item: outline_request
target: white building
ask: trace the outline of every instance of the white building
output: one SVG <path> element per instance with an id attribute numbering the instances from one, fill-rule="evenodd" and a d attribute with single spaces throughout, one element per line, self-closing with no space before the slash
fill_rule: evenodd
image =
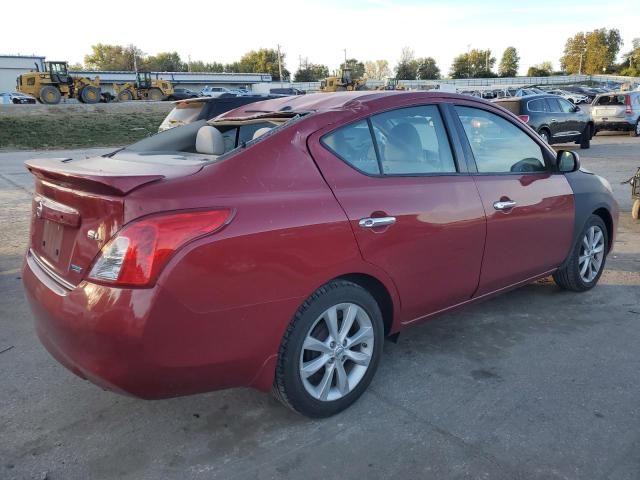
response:
<path id="1" fill-rule="evenodd" d="M 38 56 L 0 55 L 0 92 L 11 92 L 16 90 L 16 79 L 21 74 L 36 70 L 36 64 L 38 69 L 42 70 L 44 57 Z"/>

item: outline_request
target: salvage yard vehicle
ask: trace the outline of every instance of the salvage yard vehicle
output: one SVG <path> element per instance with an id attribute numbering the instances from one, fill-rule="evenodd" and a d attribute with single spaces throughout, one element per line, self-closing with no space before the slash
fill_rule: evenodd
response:
<path id="1" fill-rule="evenodd" d="M 19 92 L 0 92 L 0 104 L 36 104 L 37 102 L 33 96 L 29 95 Z"/>
<path id="2" fill-rule="evenodd" d="M 159 126 L 159 132 L 173 128 L 189 124 L 199 120 L 209 120 L 214 118 L 221 114 L 244 105 L 273 98 L 277 98 L 281 97 L 280 95 L 266 96 L 239 96 L 228 95 L 219 97 L 201 97 L 193 99 L 189 99 L 175 102 L 175 106 L 164 119 Z"/>
<path id="3" fill-rule="evenodd" d="M 549 144 L 574 142 L 584 149 L 590 148 L 590 142 L 595 132 L 594 123 L 590 115 L 585 112 L 579 107 L 560 97 L 550 94 L 534 95 L 522 97 L 505 98 L 494 100 L 494 103 L 508 110 L 517 116 L 534 130 Z"/>
<path id="4" fill-rule="evenodd" d="M 354 91 L 365 90 L 366 88 L 367 78 L 355 78 L 353 75 L 353 70 L 350 68 L 343 68 L 339 73 L 329 76 L 322 80 L 321 79 L 320 92 L 331 93 L 345 91 Z"/>
<path id="5" fill-rule="evenodd" d="M 44 104 L 59 104 L 62 98 L 68 99 L 73 98 L 83 103 L 92 104 L 100 102 L 102 96 L 100 85 L 100 80 L 97 76 L 92 80 L 86 77 L 73 76 L 68 73 L 68 62 L 51 61 L 43 63 L 44 69 L 40 72 L 36 63 L 36 71 L 22 74 L 17 77 L 17 91 L 37 98 Z"/>
<path id="6" fill-rule="evenodd" d="M 174 89 L 172 83 L 166 80 L 158 79 L 152 79 L 150 72 L 136 72 L 136 82 L 128 82 L 122 85 L 113 84 L 113 88 L 116 100 L 122 102 L 134 100 L 144 100 L 159 101 L 166 100 L 174 94 Z"/>
<path id="7" fill-rule="evenodd" d="M 197 92 L 184 88 L 174 88 L 174 92 L 168 98 L 168 100 L 182 100 L 190 98 L 196 98 L 199 96 Z"/>
<path id="8" fill-rule="evenodd" d="M 80 376 L 111 390 L 149 399 L 244 386 L 272 392 L 288 407 L 310 417 L 326 417 L 345 409 L 364 393 L 380 363 L 384 338 L 450 310 L 552 275 L 559 287 L 580 293 L 596 286 L 614 241 L 619 211 L 607 180 L 581 169 L 576 152 L 556 152 L 513 114 L 488 102 L 450 93 L 402 92 L 353 92 L 287 97 L 246 105 L 216 118 L 165 131 L 120 150 L 92 159 L 35 159 L 25 163 L 36 179 L 30 239 L 22 278 L 41 342 L 58 361 Z"/>
<path id="9" fill-rule="evenodd" d="M 628 131 L 631 136 L 636 137 L 640 136 L 640 92 L 616 92 L 600 95 L 594 100 L 591 112 L 594 120 L 596 132 L 609 130 Z"/>
<path id="10" fill-rule="evenodd" d="M 232 90 L 224 87 L 213 87 L 207 86 L 200 92 L 200 96 L 212 97 L 215 98 L 224 95 L 232 94 L 235 95 Z"/>
<path id="11" fill-rule="evenodd" d="M 565 90 L 557 89 L 552 89 L 554 90 L 549 90 L 544 93 L 546 93 L 559 96 L 567 100 L 576 105 L 583 103 L 589 103 L 586 95 L 579 93 L 570 92 Z"/>

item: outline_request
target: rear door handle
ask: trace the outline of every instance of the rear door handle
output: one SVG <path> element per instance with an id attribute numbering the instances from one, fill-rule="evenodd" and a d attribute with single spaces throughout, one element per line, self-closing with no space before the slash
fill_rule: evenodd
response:
<path id="1" fill-rule="evenodd" d="M 396 217 L 388 216 L 390 217 L 370 217 L 364 218 L 359 221 L 359 226 L 362 228 L 373 228 L 392 225 L 396 223 Z"/>
<path id="2" fill-rule="evenodd" d="M 494 202 L 493 206 L 495 210 L 499 210 L 502 211 L 511 209 L 516 206 L 517 202 L 509 200 L 507 201 L 498 201 Z"/>

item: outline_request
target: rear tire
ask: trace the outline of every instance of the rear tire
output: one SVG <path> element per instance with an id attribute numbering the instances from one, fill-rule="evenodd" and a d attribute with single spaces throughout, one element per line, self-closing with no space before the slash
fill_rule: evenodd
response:
<path id="1" fill-rule="evenodd" d="M 591 131 L 591 125 L 587 124 L 581 136 L 579 141 L 581 150 L 582 149 L 589 149 L 590 147 L 590 141 L 592 136 Z"/>
<path id="2" fill-rule="evenodd" d="M 39 93 L 39 98 L 42 103 L 50 105 L 57 104 L 61 101 L 61 93 L 57 87 L 49 85 L 42 87 Z"/>
<path id="3" fill-rule="evenodd" d="M 550 134 L 548 130 L 544 128 L 538 132 L 539 134 L 545 142 L 545 143 L 550 144 Z"/>
<path id="4" fill-rule="evenodd" d="M 585 225 L 565 264 L 553 274 L 554 280 L 561 288 L 577 292 L 582 292 L 593 288 L 597 283 L 605 267 L 608 244 L 608 231 L 602 219 L 596 215 L 591 215 Z"/>
<path id="5" fill-rule="evenodd" d="M 160 101 L 164 100 L 165 96 L 159 88 L 153 88 L 149 90 L 148 95 L 148 99 L 154 101 Z"/>
<path id="6" fill-rule="evenodd" d="M 635 137 L 636 137 L 640 136 L 640 118 L 637 119 L 634 129 L 630 131 L 630 136 Z"/>
<path id="7" fill-rule="evenodd" d="M 384 337 L 383 318 L 378 304 L 368 291 L 355 283 L 337 279 L 321 287 L 308 298 L 296 313 L 285 333 L 280 347 L 273 388 L 274 396 L 289 408 L 303 415 L 314 418 L 328 417 L 345 409 L 357 400 L 367 388 L 375 373 L 381 356 Z"/>
<path id="8" fill-rule="evenodd" d="M 640 217 L 640 199 L 636 199 L 633 203 L 631 211 L 632 218 L 637 221 Z"/>

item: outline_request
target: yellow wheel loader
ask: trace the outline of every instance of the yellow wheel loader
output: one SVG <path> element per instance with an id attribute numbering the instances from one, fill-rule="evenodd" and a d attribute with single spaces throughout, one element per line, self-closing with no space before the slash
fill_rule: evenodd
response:
<path id="1" fill-rule="evenodd" d="M 386 77 L 384 80 L 384 85 L 376 87 L 376 90 L 393 91 L 397 90 L 402 91 L 407 90 L 406 85 L 400 84 L 397 78 Z"/>
<path id="2" fill-rule="evenodd" d="M 44 62 L 44 69 L 41 73 L 36 63 L 36 71 L 17 76 L 17 91 L 33 96 L 45 104 L 57 104 L 63 99 L 75 98 L 83 103 L 94 104 L 99 102 L 102 98 L 99 76 L 92 80 L 86 77 L 77 77 L 69 75 L 67 62 Z"/>
<path id="3" fill-rule="evenodd" d="M 116 100 L 122 102 L 134 100 L 147 100 L 160 101 L 165 100 L 175 93 L 171 82 L 164 80 L 152 80 L 150 72 L 136 72 L 136 82 L 128 82 L 122 85 L 113 84 L 114 91 Z"/>
<path id="4" fill-rule="evenodd" d="M 321 81 L 320 91 L 325 92 L 349 91 L 360 90 L 366 90 L 366 78 L 353 79 L 352 69 L 348 68 L 341 69 L 340 75 L 334 75 L 327 77 Z"/>

